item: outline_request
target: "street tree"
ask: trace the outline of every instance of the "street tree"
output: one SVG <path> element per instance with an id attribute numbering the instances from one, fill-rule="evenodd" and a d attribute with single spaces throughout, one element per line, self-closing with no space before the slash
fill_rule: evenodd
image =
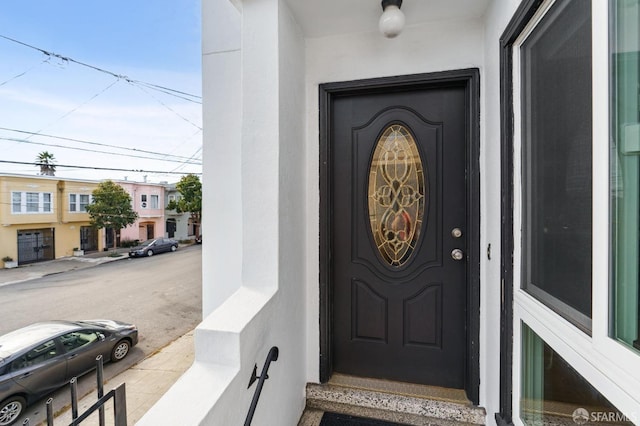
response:
<path id="1" fill-rule="evenodd" d="M 54 176 L 56 169 L 55 162 L 55 158 L 53 154 L 46 151 L 44 151 L 39 153 L 35 160 L 37 164 L 40 168 L 40 174 L 48 176 Z"/>
<path id="2" fill-rule="evenodd" d="M 130 195 L 119 185 L 110 180 L 108 180 L 99 184 L 97 188 L 92 192 L 92 202 L 87 205 L 86 209 L 90 217 L 91 224 L 97 228 L 111 229 L 113 233 L 113 247 L 115 250 L 116 244 L 116 231 L 134 223 L 139 216 L 132 208 L 132 201 Z"/>
<path id="3" fill-rule="evenodd" d="M 201 212 L 202 208 L 202 185 L 199 177 L 193 174 L 189 174 L 182 177 L 176 185 L 176 188 L 182 196 L 179 199 L 170 201 L 167 207 L 168 210 L 174 210 L 178 213 L 189 213 L 193 224 L 196 225 L 196 240 L 200 237 Z"/>

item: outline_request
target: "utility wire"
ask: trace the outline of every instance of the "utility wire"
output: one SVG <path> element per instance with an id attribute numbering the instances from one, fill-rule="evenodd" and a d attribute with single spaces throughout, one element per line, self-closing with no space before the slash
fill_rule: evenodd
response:
<path id="1" fill-rule="evenodd" d="M 100 170 L 117 171 L 121 171 L 137 173 L 169 174 L 186 174 L 183 172 L 153 171 L 144 170 L 112 168 L 97 167 L 87 166 L 65 165 L 55 164 L 55 168 L 61 167 L 65 168 L 86 169 Z M 0 160 L 0 163 L 28 165 L 38 166 L 42 163 L 32 162 L 21 162 L 4 160 Z M 202 172 L 188 172 L 191 174 L 198 175 L 202 175 Z"/>
<path id="2" fill-rule="evenodd" d="M 37 64 L 32 66 L 26 70 L 0 83 L 0 87 L 18 78 L 23 76 L 34 69 L 38 66 L 44 64 L 42 63 L 48 62 L 48 58 L 44 60 Z"/>
<path id="3" fill-rule="evenodd" d="M 145 90 L 142 86 L 138 85 L 137 87 L 142 91 L 153 98 L 154 99 L 163 106 L 186 122 L 190 124 L 200 130 L 203 128 L 195 124 L 188 119 L 177 112 L 171 108 L 163 102 Z"/>
<path id="4" fill-rule="evenodd" d="M 162 158 L 153 158 L 145 156 L 136 155 L 132 154 L 118 153 L 77 147 L 72 147 L 56 144 L 50 144 L 42 142 L 36 142 L 23 139 L 0 137 L 0 140 L 3 140 L 21 143 L 46 146 L 79 151 L 90 152 L 105 154 L 109 155 L 126 157 L 131 158 L 138 158 L 150 160 L 159 161 L 178 163 L 184 163 L 185 161 Z M 202 165 L 202 163 L 194 162 L 188 162 L 188 164 L 197 165 Z"/>
<path id="5" fill-rule="evenodd" d="M 35 133 L 27 137 L 28 140 L 33 136 L 40 134 L 40 132 L 50 127 L 59 122 L 76 111 L 83 106 L 87 104 L 115 85 L 119 80 L 117 79 L 114 81 L 99 92 L 95 94 L 90 98 L 69 111 L 61 116 L 53 122 L 45 126 Z"/>
<path id="6" fill-rule="evenodd" d="M 175 94 L 171 93 L 164 89 L 160 86 L 157 86 L 150 84 L 144 82 L 136 81 L 136 86 L 141 88 L 143 86 L 148 87 L 159 92 L 185 100 L 191 102 L 198 104 L 202 104 L 202 102 L 198 101 L 185 97 Z"/>
<path id="7" fill-rule="evenodd" d="M 171 172 L 175 172 L 183 168 L 188 164 L 191 164 L 187 162 L 182 162 L 184 163 L 171 170 Z M 202 146 L 198 148 L 194 154 L 193 153 L 189 160 L 192 160 L 198 154 L 203 150 Z"/>
<path id="8" fill-rule="evenodd" d="M 172 157 L 176 159 L 181 159 L 189 161 L 193 159 L 193 156 L 189 157 L 182 156 L 145 150 L 102 143 L 83 140 L 47 134 L 31 132 L 22 130 L 0 127 L 0 130 L 2 130 L 30 135 L 36 135 L 42 137 L 52 138 L 96 146 L 100 146 L 143 153 L 165 157 Z M 200 132 L 198 130 L 194 135 Z M 68 147 L 71 149 L 74 147 Z"/>
<path id="9" fill-rule="evenodd" d="M 138 80 L 135 80 L 123 75 L 92 65 L 76 60 L 72 58 L 60 55 L 17 40 L 0 34 L 0 38 L 2 38 L 38 51 L 50 57 L 60 58 L 63 61 L 72 62 L 85 67 L 104 73 L 111 75 L 116 78 L 124 80 L 130 83 L 139 84 L 143 84 L 155 90 L 159 90 L 173 96 L 181 95 L 196 99 L 202 99 L 202 97 L 162 86 Z"/>

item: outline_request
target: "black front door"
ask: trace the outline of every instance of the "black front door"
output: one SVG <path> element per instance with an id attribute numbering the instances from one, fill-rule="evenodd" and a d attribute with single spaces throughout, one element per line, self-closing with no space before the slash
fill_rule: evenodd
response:
<path id="1" fill-rule="evenodd" d="M 431 84 L 393 90 L 361 90 L 332 97 L 328 107 L 328 171 L 327 188 L 331 206 L 328 210 L 328 264 L 330 332 L 331 371 L 354 375 L 465 389 L 469 383 L 469 310 L 469 246 L 476 240 L 470 236 L 477 231 L 469 214 L 469 98 L 466 84 Z"/>

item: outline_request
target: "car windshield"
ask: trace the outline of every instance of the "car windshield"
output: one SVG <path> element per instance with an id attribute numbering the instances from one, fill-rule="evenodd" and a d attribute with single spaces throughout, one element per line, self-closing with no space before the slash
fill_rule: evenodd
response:
<path id="1" fill-rule="evenodd" d="M 151 240 L 147 240 L 140 244 L 142 246 L 146 246 L 150 245 L 156 241 L 156 239 L 149 239 Z"/>

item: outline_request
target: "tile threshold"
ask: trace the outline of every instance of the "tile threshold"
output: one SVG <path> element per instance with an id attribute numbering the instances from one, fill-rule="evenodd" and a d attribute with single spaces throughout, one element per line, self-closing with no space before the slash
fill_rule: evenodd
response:
<path id="1" fill-rule="evenodd" d="M 321 418 L 321 412 L 330 411 L 410 425 L 433 425 L 443 426 L 466 425 L 484 425 L 486 414 L 484 408 L 473 406 L 461 390 L 450 389 L 373 379 L 366 379 L 349 376 L 335 375 L 327 384 L 307 384 L 307 407 L 305 414 L 311 415 L 315 419 Z M 304 414 L 299 424 L 307 426 L 318 424 L 309 420 L 303 424 Z"/>

